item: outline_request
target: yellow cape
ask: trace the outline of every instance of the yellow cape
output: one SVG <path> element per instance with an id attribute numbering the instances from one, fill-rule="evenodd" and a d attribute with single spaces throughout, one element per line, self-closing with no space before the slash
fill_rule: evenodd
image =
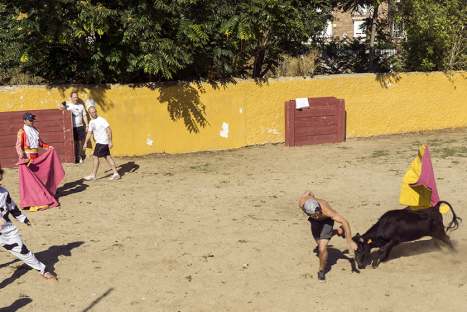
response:
<path id="1" fill-rule="evenodd" d="M 405 175 L 402 182 L 399 204 L 403 205 L 410 206 L 412 210 L 415 210 L 427 208 L 431 206 L 431 201 L 433 193 L 433 187 L 422 184 L 412 185 L 418 182 L 422 171 L 422 164 L 423 156 L 429 157 L 429 153 L 425 156 L 425 152 L 427 145 L 425 144 L 418 149 L 418 154 L 411 164 L 409 169 Z M 433 184 L 434 180 L 433 170 L 431 164 L 431 159 L 428 163 L 431 168 L 423 168 L 433 175 Z M 446 205 L 440 207 L 440 212 L 443 213 L 447 212 L 450 208 Z M 434 188 L 437 191 L 435 183 Z"/>

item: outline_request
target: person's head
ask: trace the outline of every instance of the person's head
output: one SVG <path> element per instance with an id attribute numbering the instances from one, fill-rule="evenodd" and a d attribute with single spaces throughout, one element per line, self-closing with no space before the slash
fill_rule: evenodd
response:
<path id="1" fill-rule="evenodd" d="M 23 121 L 25 125 L 29 126 L 33 126 L 34 121 L 35 119 L 35 115 L 32 114 L 28 112 L 26 112 L 23 116 Z"/>
<path id="2" fill-rule="evenodd" d="M 94 107 L 96 106 L 96 102 L 92 99 L 87 99 L 85 103 L 87 110 L 89 110 L 89 108 L 93 106 Z"/>
<path id="3" fill-rule="evenodd" d="M 4 173 L 3 169 L 0 168 L 0 185 L 2 185 L 3 181 L 2 183 L 3 173 Z"/>
<path id="4" fill-rule="evenodd" d="M 74 91 L 72 93 L 71 91 L 70 98 L 72 103 L 76 105 L 77 104 L 79 99 L 78 97 L 78 93 Z"/>
<path id="5" fill-rule="evenodd" d="M 88 110 L 89 113 L 93 119 L 96 119 L 97 117 L 97 111 L 95 107 L 93 106 L 91 106 Z"/>
<path id="6" fill-rule="evenodd" d="M 321 212 L 321 208 L 318 202 L 314 199 L 310 199 L 306 201 L 302 207 L 302 209 L 307 215 L 312 216 L 316 216 L 320 214 Z"/>

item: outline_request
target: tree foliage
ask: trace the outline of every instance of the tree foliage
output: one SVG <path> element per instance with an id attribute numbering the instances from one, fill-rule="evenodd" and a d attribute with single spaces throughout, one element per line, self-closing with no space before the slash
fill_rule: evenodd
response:
<path id="1" fill-rule="evenodd" d="M 254 77 L 263 77 L 266 72 L 276 65 L 280 58 L 280 53 L 293 53 L 304 49 L 302 42 L 306 42 L 309 38 L 318 36 L 323 30 L 327 20 L 332 18 L 332 7 L 326 1 L 310 1 L 290 0 L 286 1 L 274 0 L 248 0 L 242 1 L 219 2 L 225 4 L 222 11 L 225 15 L 220 29 L 227 37 L 227 46 L 234 54 L 234 64 L 245 70 L 250 68 L 245 66 L 248 61 L 252 60 L 251 69 Z"/>
<path id="2" fill-rule="evenodd" d="M 218 0 L 81 0 L 0 0 L 0 63 L 2 69 L 13 68 L 44 79 L 48 82 L 105 83 L 122 82 L 140 82 L 152 79 L 163 80 L 188 79 L 213 79 L 251 74 L 252 77 L 261 77 L 281 59 L 280 54 L 284 52 L 292 53 L 305 48 L 301 42 L 322 33 L 332 7 L 325 1 L 311 0 L 234 0 L 230 1 Z"/>
<path id="3" fill-rule="evenodd" d="M 369 50 L 368 72 L 374 72 L 375 52 L 375 41 L 377 32 L 377 28 L 379 12 L 379 8 L 383 1 L 384 0 L 337 0 L 337 7 L 345 12 L 350 12 L 356 10 L 360 7 L 365 7 L 369 9 L 371 13 L 369 17 L 366 22 L 370 35 L 370 41 L 369 45 L 370 51 Z"/>
<path id="4" fill-rule="evenodd" d="M 419 71 L 454 70 L 467 69 L 467 1 L 463 0 L 426 0 L 422 1 L 412 0 L 405 0 L 398 3 L 399 9 L 397 17 L 400 23 L 403 23 L 407 38 L 403 46 L 405 66 L 406 70 Z"/>

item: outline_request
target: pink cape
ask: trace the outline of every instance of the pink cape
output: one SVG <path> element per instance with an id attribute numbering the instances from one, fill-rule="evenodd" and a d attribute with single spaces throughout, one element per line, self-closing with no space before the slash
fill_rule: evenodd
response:
<path id="1" fill-rule="evenodd" d="M 59 205 L 57 201 L 54 197 L 58 186 L 65 176 L 65 173 L 55 149 L 50 149 L 37 159 L 31 160 L 29 166 L 27 166 L 29 159 L 21 159 L 15 164 L 19 166 L 19 178 L 20 206 L 21 208 L 34 206 L 44 206 L 55 207 Z"/>
<path id="2" fill-rule="evenodd" d="M 418 181 L 414 183 L 408 185 L 415 190 L 419 187 L 424 187 L 430 191 L 432 191 L 430 202 L 431 206 L 435 206 L 440 200 L 437 188 L 432 164 L 428 148 L 428 145 L 426 145 L 422 159 L 421 172 Z"/>

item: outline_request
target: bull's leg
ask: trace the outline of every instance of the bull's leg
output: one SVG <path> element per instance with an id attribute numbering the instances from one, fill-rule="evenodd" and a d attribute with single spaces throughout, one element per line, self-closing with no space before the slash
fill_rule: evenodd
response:
<path id="1" fill-rule="evenodd" d="M 451 241 L 449 236 L 443 231 L 438 232 L 436 236 L 432 236 L 433 238 L 438 239 L 442 241 L 448 245 L 452 253 L 453 252 L 457 252 L 457 251 L 454 247 Z"/>
<path id="2" fill-rule="evenodd" d="M 372 265 L 372 266 L 374 269 L 378 267 L 380 263 L 380 262 L 384 262 L 388 260 L 389 254 L 393 247 L 399 244 L 399 242 L 397 241 L 391 241 L 381 247 L 378 251 L 378 253 L 377 257 L 373 260 Z"/>
<path id="3" fill-rule="evenodd" d="M 388 260 L 389 256 L 389 254 L 392 249 L 395 245 L 391 246 L 387 248 L 385 256 L 379 261 L 381 262 L 386 262 Z"/>

